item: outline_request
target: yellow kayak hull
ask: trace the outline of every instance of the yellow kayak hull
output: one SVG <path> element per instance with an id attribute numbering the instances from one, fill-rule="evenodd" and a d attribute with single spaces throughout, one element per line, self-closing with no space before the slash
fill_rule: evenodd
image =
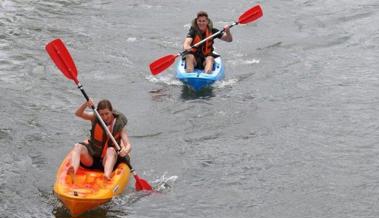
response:
<path id="1" fill-rule="evenodd" d="M 70 161 L 71 151 L 63 161 L 58 169 L 54 186 L 54 193 L 70 212 L 72 216 L 77 216 L 87 211 L 95 208 L 109 201 L 114 197 L 122 193 L 129 182 L 130 174 L 130 168 L 124 163 L 120 163 L 113 172 L 111 180 L 105 179 L 103 172 L 98 170 L 87 169 L 80 166 L 75 176 L 74 176 L 67 172 L 70 166 Z"/>

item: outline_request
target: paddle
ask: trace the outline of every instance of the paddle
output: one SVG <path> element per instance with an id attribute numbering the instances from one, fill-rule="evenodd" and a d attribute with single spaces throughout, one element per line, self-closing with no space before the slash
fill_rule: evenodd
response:
<path id="1" fill-rule="evenodd" d="M 155 75 L 159 74 L 173 64 L 175 60 L 178 56 L 183 56 L 189 52 L 186 50 L 177 54 L 173 54 L 167 55 L 156 60 L 149 65 L 152 74 Z M 256 20 L 264 15 L 260 6 L 261 5 L 256 5 L 251 8 L 243 13 L 239 18 L 238 21 L 233 23 L 234 24 L 229 25 L 229 28 L 239 24 L 246 24 Z M 197 47 L 206 41 L 224 32 L 226 30 L 224 29 L 221 30 L 204 39 L 192 46 L 191 47 L 191 48 L 195 48 Z"/>
<path id="2" fill-rule="evenodd" d="M 88 102 L 89 98 L 87 95 L 82 86 L 77 78 L 77 70 L 74 62 L 70 54 L 64 44 L 60 39 L 56 39 L 46 44 L 46 50 L 57 67 L 67 78 L 74 81 Z M 125 158 L 126 162 L 134 176 L 136 182 L 135 184 L 135 188 L 137 191 L 144 190 L 152 190 L 151 185 L 146 181 L 140 178 L 135 171 L 133 167 L 132 167 L 128 158 Z M 119 152 L 121 149 L 104 122 L 94 106 L 92 106 L 92 109 L 96 115 L 102 126 L 106 130 L 107 134 L 110 138 L 116 147 L 116 150 Z"/>

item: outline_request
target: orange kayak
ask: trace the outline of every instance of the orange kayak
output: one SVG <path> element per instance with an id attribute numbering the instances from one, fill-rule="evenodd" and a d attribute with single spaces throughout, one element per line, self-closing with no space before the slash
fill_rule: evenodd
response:
<path id="1" fill-rule="evenodd" d="M 55 185 L 54 186 L 54 193 L 70 212 L 72 216 L 77 216 L 89 210 L 97 207 L 111 200 L 115 196 L 123 192 L 128 183 L 130 175 L 130 168 L 124 163 L 120 163 L 113 172 L 111 180 L 105 179 L 102 171 L 79 167 L 75 178 L 66 172 L 70 166 L 70 156 L 71 152 L 68 154 L 61 164 L 57 172 Z"/>

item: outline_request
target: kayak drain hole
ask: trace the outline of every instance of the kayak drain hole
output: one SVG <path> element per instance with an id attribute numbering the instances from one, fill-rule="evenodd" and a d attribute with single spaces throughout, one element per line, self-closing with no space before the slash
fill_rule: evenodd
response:
<path id="1" fill-rule="evenodd" d="M 72 192 L 74 193 L 74 196 L 78 196 L 78 192 L 76 191 Z"/>

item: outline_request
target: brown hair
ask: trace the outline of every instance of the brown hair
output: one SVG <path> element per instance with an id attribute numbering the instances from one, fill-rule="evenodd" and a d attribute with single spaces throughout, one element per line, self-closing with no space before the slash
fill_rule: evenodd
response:
<path id="1" fill-rule="evenodd" d="M 208 16 L 207 12 L 204 11 L 200 11 L 197 13 L 197 17 L 195 18 L 200 18 L 198 17 L 204 16 L 208 18 Z"/>
<path id="2" fill-rule="evenodd" d="M 110 109 L 108 110 L 113 111 L 113 109 L 112 105 L 110 101 L 106 99 L 104 99 L 100 101 L 99 102 L 97 106 L 97 110 Z"/>
<path id="3" fill-rule="evenodd" d="M 199 33 L 200 33 L 200 29 L 199 31 L 197 24 L 197 20 L 198 18 L 203 16 L 207 18 L 208 22 L 208 30 L 211 31 L 212 31 L 213 27 L 213 23 L 209 17 L 208 16 L 207 12 L 205 11 L 199 11 L 197 14 L 196 18 L 192 20 L 191 26 Z"/>

